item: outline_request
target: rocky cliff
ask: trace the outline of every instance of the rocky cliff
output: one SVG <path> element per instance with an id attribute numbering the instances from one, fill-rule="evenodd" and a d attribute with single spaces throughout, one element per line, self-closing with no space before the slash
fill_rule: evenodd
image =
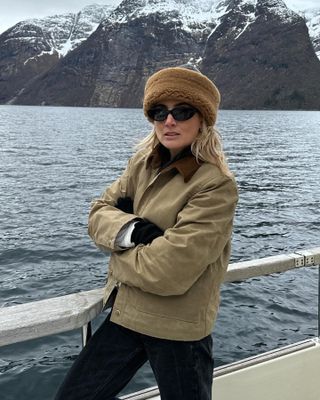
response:
<path id="1" fill-rule="evenodd" d="M 49 41 L 37 40 L 30 54 L 17 44 L 10 64 L 0 55 L 0 102 L 23 104 L 136 107 L 141 107 L 144 83 L 147 76 L 159 68 L 191 62 L 195 64 L 215 81 L 221 90 L 223 108 L 320 109 L 320 62 L 316 55 L 309 36 L 305 18 L 288 9 L 282 0 L 203 0 L 196 3 L 191 0 L 124 0 L 115 8 L 106 12 L 97 28 L 88 29 L 83 37 L 65 56 L 61 56 L 61 46 L 50 52 Z M 17 68 L 13 60 L 20 57 L 23 68 Z M 2 49 L 3 35 L 11 34 L 9 30 L 0 36 L 0 48 Z M 65 39 L 63 49 L 67 48 Z"/>
<path id="2" fill-rule="evenodd" d="M 202 71 L 216 81 L 223 94 L 223 107 L 232 108 L 313 109 L 320 109 L 320 62 L 316 56 L 310 40 L 304 19 L 287 8 L 283 2 L 276 0 L 258 0 L 255 5 L 242 1 L 237 1 L 238 7 L 229 7 L 221 19 L 220 24 L 213 32 L 208 39 L 202 63 Z"/>

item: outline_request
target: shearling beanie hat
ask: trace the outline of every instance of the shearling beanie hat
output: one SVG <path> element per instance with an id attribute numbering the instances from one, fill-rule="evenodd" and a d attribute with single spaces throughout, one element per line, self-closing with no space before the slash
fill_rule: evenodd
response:
<path id="1" fill-rule="evenodd" d="M 152 75 L 147 81 L 145 86 L 143 106 L 145 116 L 150 120 L 146 112 L 154 106 L 169 98 L 183 101 L 199 110 L 202 115 L 209 126 L 214 126 L 220 101 L 220 94 L 217 88 L 211 80 L 201 73 L 197 71 L 182 67 L 169 67 L 161 70 Z"/>

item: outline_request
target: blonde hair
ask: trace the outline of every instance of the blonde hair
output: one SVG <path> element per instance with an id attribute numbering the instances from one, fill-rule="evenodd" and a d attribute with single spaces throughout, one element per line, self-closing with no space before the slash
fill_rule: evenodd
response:
<path id="1" fill-rule="evenodd" d="M 195 140 L 191 145 L 191 150 L 197 161 L 201 160 L 215 165 L 219 168 L 224 175 L 229 176 L 233 176 L 233 175 L 229 168 L 223 149 L 221 137 L 217 129 L 212 126 L 208 126 L 203 119 L 199 133 Z M 143 139 L 135 146 L 137 150 L 146 150 L 151 152 L 159 142 L 154 127 L 150 134 Z"/>

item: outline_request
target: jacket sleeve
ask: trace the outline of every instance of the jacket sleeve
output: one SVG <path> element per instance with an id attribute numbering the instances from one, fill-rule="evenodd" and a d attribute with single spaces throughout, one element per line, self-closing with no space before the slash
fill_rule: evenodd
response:
<path id="1" fill-rule="evenodd" d="M 210 183 L 201 188 L 178 214 L 176 224 L 165 231 L 164 236 L 157 238 L 149 245 L 141 245 L 122 253 L 113 254 L 113 276 L 119 281 L 127 285 L 137 287 L 144 291 L 162 296 L 175 295 L 180 295 L 186 292 L 202 274 L 208 266 L 216 261 L 220 257 L 231 238 L 234 213 L 238 197 L 236 185 L 233 179 L 226 178 L 217 184 Z"/>
<path id="2" fill-rule="evenodd" d="M 133 197 L 133 193 L 128 193 L 129 189 L 130 165 L 130 160 L 127 167 L 124 172 L 105 192 L 101 198 L 93 201 L 89 215 L 88 226 L 88 233 L 98 247 L 102 250 L 106 252 L 125 250 L 117 246 L 116 239 L 119 232 L 123 226 L 134 220 L 136 216 L 122 211 L 115 207 L 118 198 L 129 196 Z"/>

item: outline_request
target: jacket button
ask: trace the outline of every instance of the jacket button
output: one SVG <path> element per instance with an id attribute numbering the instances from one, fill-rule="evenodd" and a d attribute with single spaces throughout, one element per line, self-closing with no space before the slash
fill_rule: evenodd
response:
<path id="1" fill-rule="evenodd" d="M 121 313 L 120 310 L 116 309 L 115 311 L 115 315 L 118 317 L 119 317 Z"/>

